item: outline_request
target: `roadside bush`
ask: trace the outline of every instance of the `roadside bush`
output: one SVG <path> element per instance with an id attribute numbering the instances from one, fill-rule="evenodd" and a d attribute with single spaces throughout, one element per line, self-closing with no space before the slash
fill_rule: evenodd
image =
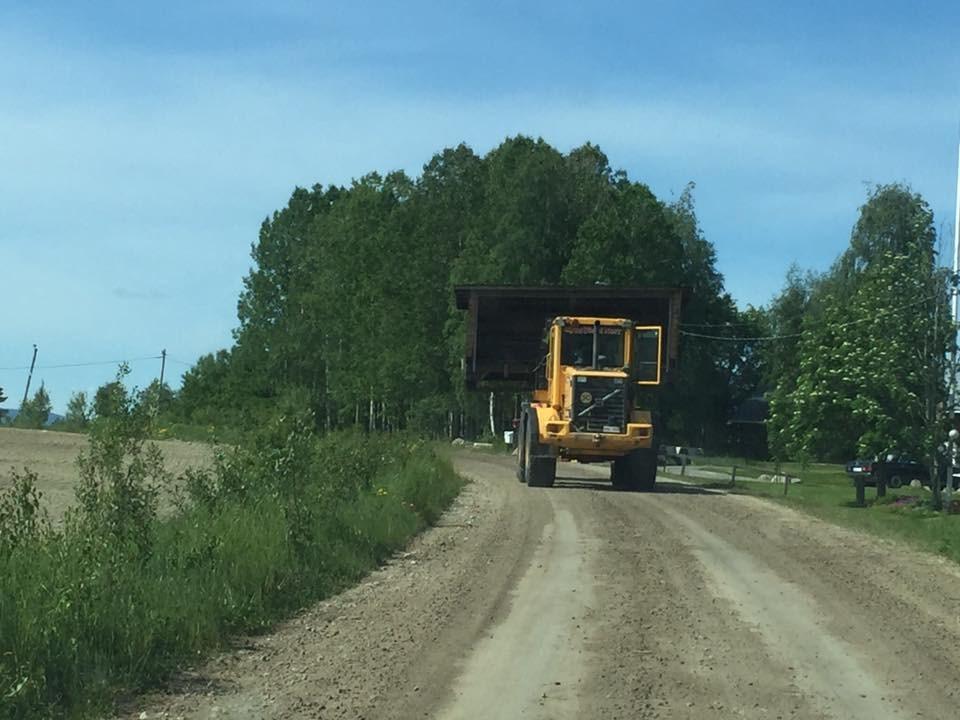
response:
<path id="1" fill-rule="evenodd" d="M 165 677 L 179 665 L 219 646 L 230 633 L 262 630 L 297 607 L 343 588 L 405 544 L 414 532 L 436 519 L 462 486 L 451 466 L 428 447 L 410 439 L 345 433 L 315 438 L 310 415 L 287 415 L 274 419 L 244 446 L 220 452 L 211 470 L 190 470 L 180 479 L 176 513 L 166 518 L 157 514 L 157 493 L 172 482 L 156 447 L 147 442 L 149 423 L 121 401 L 92 424 L 89 449 L 81 455 L 77 504 L 60 528 L 53 528 L 43 512 L 34 474 L 15 474 L 13 486 L 0 495 L 0 719 L 103 714 L 116 691 L 140 689 Z"/>
<path id="2" fill-rule="evenodd" d="M 18 546 L 33 542 L 50 532 L 50 518 L 41 504 L 42 496 L 37 487 L 37 475 L 26 468 L 22 473 L 14 471 L 9 489 L 0 496 L 0 558 L 7 556 Z"/>
<path id="3" fill-rule="evenodd" d="M 23 402 L 18 413 L 11 423 L 13 427 L 28 429 L 42 429 L 47 422 L 52 408 L 50 399 L 42 381 L 40 387 L 32 398 Z"/>

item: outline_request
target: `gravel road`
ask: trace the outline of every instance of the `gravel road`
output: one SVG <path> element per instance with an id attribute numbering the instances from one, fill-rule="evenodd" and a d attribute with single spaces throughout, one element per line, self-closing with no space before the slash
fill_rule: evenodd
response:
<path id="1" fill-rule="evenodd" d="M 465 451 L 455 457 L 459 472 L 473 480 L 438 527 L 420 536 L 407 551 L 352 590 L 310 608 L 269 635 L 242 640 L 237 648 L 178 680 L 166 693 L 141 699 L 127 708 L 123 717 L 148 718 L 570 718 L 817 718 L 858 719 L 960 717 L 956 687 L 960 671 L 960 570 L 945 561 L 817 521 L 758 499 L 699 491 L 696 487 L 662 481 L 656 494 L 613 493 L 597 468 L 562 463 L 555 489 L 528 489 L 515 481 L 510 458 Z"/>

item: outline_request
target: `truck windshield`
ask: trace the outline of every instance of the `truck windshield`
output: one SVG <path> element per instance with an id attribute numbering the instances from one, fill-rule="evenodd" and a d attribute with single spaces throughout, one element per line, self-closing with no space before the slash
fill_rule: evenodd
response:
<path id="1" fill-rule="evenodd" d="M 581 368 L 591 368 L 593 364 L 593 352 L 594 330 L 592 325 L 564 327 L 562 335 L 561 364 Z M 624 337 L 622 328 L 611 326 L 600 326 L 598 336 L 598 368 L 622 368 L 624 364 Z"/>

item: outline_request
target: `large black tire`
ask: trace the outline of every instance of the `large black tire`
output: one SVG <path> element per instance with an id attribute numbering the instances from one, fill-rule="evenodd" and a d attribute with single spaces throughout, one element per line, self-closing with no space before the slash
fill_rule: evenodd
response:
<path id="1" fill-rule="evenodd" d="M 894 475 L 889 477 L 887 481 L 887 487 L 894 489 L 902 487 L 903 483 L 902 478 L 898 475 Z"/>
<path id="2" fill-rule="evenodd" d="M 535 415 L 532 411 L 526 414 L 525 425 L 524 474 L 527 485 L 531 487 L 552 487 L 555 481 L 556 471 L 556 457 L 552 452 L 551 448 L 539 442 L 539 430 Z"/>
<path id="3" fill-rule="evenodd" d="M 655 488 L 657 469 L 657 457 L 655 448 L 648 449 L 638 449 L 614 461 L 611 467 L 611 480 L 614 488 L 620 490 L 649 492 Z"/>

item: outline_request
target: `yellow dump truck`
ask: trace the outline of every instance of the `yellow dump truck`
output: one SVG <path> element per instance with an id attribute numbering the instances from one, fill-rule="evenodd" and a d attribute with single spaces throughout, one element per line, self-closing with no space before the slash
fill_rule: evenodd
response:
<path id="1" fill-rule="evenodd" d="M 573 288 L 465 286 L 456 288 L 457 307 L 469 311 L 464 364 L 468 388 L 523 391 L 517 422 L 518 478 L 530 486 L 547 487 L 554 485 L 557 459 L 610 463 L 612 484 L 620 489 L 653 489 L 656 480 L 660 390 L 676 369 L 679 340 L 678 326 L 684 292 L 677 288 Z"/>

